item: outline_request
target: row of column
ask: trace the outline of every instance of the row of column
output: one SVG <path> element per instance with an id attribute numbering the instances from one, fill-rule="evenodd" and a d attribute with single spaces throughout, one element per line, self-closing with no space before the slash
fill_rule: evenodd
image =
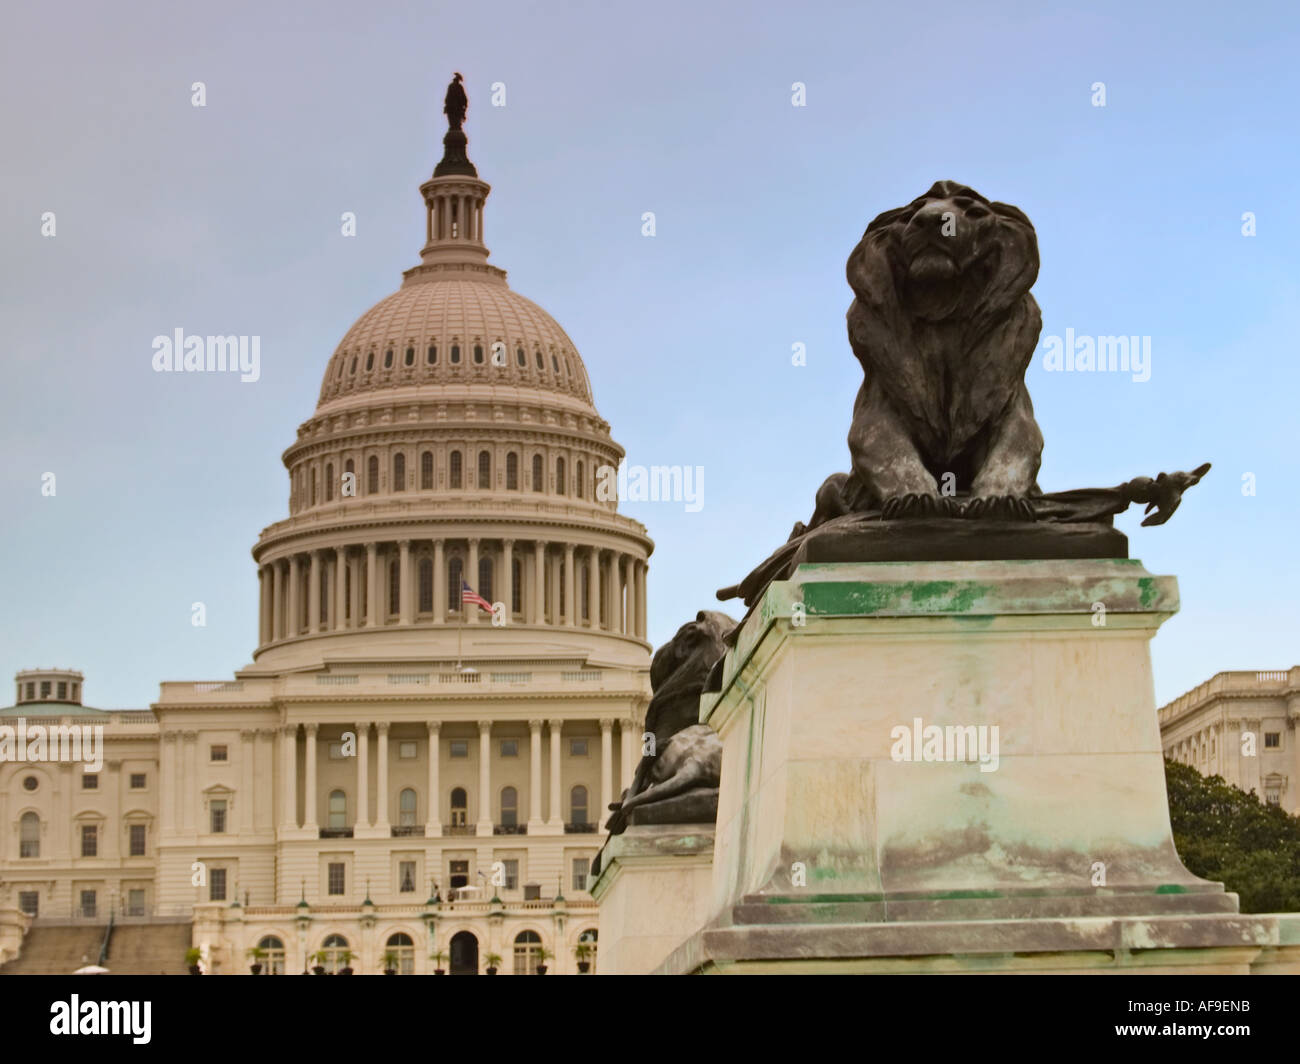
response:
<path id="1" fill-rule="evenodd" d="M 563 720 L 530 719 L 529 813 L 528 826 L 563 826 L 562 745 Z M 303 724 L 305 739 L 304 820 L 299 824 L 297 805 L 297 724 L 285 726 L 281 733 L 281 827 L 317 830 L 320 799 L 317 786 L 318 724 Z M 376 777 L 377 806 L 372 821 L 369 803 L 369 723 L 356 723 L 355 826 L 387 833 L 392 823 L 389 805 L 389 722 L 375 723 L 377 740 Z M 478 814 L 475 835 L 493 835 L 491 721 L 479 721 Z M 440 722 L 428 720 L 426 837 L 441 835 Z M 603 718 L 600 723 L 600 803 L 592 822 L 602 824 L 613 797 L 613 719 Z M 621 742 L 620 791 L 629 787 L 642 740 L 632 720 L 619 720 Z M 549 732 L 549 818 L 542 820 L 542 730 L 545 723 Z M 186 763 L 186 775 L 192 776 L 193 756 Z"/>
<path id="2" fill-rule="evenodd" d="M 380 543 L 370 542 L 361 547 L 317 548 L 260 565 L 260 645 L 298 636 L 389 624 L 387 564 L 394 560 L 389 549 L 381 558 Z M 523 586 L 520 590 L 523 622 L 605 630 L 646 638 L 646 562 L 638 557 L 593 546 L 533 541 L 530 559 L 521 551 Z M 411 540 L 396 541 L 399 570 L 399 607 L 395 614 L 399 627 L 414 624 L 418 589 Z M 432 624 L 445 624 L 449 606 L 447 540 L 432 540 Z M 500 564 L 495 566 L 494 598 L 507 604 L 507 613 L 514 599 L 514 540 L 492 540 L 500 545 Z M 467 545 L 462 578 L 477 590 L 480 539 L 456 540 Z M 587 618 L 581 618 L 578 597 L 579 569 L 586 571 Z M 479 610 L 466 610 L 467 623 L 481 623 Z M 606 620 L 601 624 L 602 604 Z"/>

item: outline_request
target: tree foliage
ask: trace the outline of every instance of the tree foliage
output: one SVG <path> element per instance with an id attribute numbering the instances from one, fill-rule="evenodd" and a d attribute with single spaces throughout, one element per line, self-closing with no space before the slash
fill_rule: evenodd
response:
<path id="1" fill-rule="evenodd" d="M 1300 819 L 1228 783 L 1218 776 L 1206 777 L 1190 766 L 1166 760 L 1166 777 L 1174 842 L 1184 865 L 1198 877 L 1224 883 L 1226 890 L 1238 893 L 1242 912 L 1269 912 L 1300 911 Z"/>

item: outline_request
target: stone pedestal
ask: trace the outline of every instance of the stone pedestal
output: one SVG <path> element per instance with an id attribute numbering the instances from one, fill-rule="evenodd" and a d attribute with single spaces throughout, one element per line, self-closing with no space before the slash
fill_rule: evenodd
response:
<path id="1" fill-rule="evenodd" d="M 647 975 L 693 932 L 700 928 L 709 914 L 708 908 L 714 840 L 712 825 L 653 825 L 630 826 L 621 835 L 611 836 L 597 858 L 597 869 L 589 890 L 599 904 L 600 974 Z"/>
<path id="2" fill-rule="evenodd" d="M 701 720 L 716 730 L 725 746 L 709 922 L 663 963 L 662 971 L 1218 970 L 1300 968 L 1300 917 L 1238 915 L 1236 896 L 1190 874 L 1178 859 L 1171 838 L 1148 641 L 1178 606 L 1176 583 L 1128 559 L 807 564 L 767 589 L 725 660 L 721 691 L 702 699 Z"/>

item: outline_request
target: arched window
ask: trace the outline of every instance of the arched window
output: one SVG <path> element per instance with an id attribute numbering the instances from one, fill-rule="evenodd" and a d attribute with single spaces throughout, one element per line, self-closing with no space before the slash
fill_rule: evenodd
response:
<path id="1" fill-rule="evenodd" d="M 510 607 L 512 613 L 522 613 L 523 609 L 522 603 L 523 589 L 523 571 L 521 559 L 512 558 L 511 602 Z"/>
<path id="2" fill-rule="evenodd" d="M 490 490 L 492 486 L 491 479 L 491 452 L 484 450 L 479 452 L 478 458 L 477 485 L 481 490 Z"/>
<path id="3" fill-rule="evenodd" d="M 429 451 L 424 451 L 421 457 L 421 490 L 431 490 L 433 487 L 433 473 L 434 469 L 433 454 Z"/>
<path id="4" fill-rule="evenodd" d="M 355 354 L 351 361 L 349 372 L 350 375 L 355 375 L 357 368 L 358 362 L 358 358 Z"/>
<path id="5" fill-rule="evenodd" d="M 327 937 L 322 945 L 318 961 L 326 970 L 330 974 L 336 974 L 342 968 L 349 965 L 351 960 L 348 941 L 341 935 L 334 934 Z"/>
<path id="6" fill-rule="evenodd" d="M 333 493 L 334 467 L 332 463 L 327 463 L 325 470 L 324 497 L 326 502 L 333 501 Z"/>
<path id="7" fill-rule="evenodd" d="M 38 814 L 34 812 L 27 812 L 20 818 L 20 858 L 40 858 L 40 820 Z"/>
<path id="8" fill-rule="evenodd" d="M 510 785 L 502 789 L 500 799 L 500 823 L 503 828 L 515 828 L 518 824 L 518 802 L 516 789 Z"/>
<path id="9" fill-rule="evenodd" d="M 581 499 L 585 497 L 584 478 L 584 462 L 578 461 L 575 466 L 576 480 L 576 494 L 577 498 Z"/>
<path id="10" fill-rule="evenodd" d="M 328 800 L 328 825 L 331 830 L 346 829 L 347 807 L 346 796 L 343 790 L 337 789 L 330 792 Z"/>
<path id="11" fill-rule="evenodd" d="M 258 942 L 257 947 L 265 952 L 265 956 L 262 960 L 263 968 L 263 974 L 272 975 L 284 975 L 286 959 L 284 942 L 272 934 L 264 937 Z"/>
<path id="12" fill-rule="evenodd" d="M 452 557 L 448 564 L 448 596 L 447 609 L 454 611 L 460 609 L 461 605 L 463 574 L 463 563 L 459 557 Z"/>
<path id="13" fill-rule="evenodd" d="M 404 788 L 399 794 L 399 825 L 408 827 L 416 825 L 417 807 L 417 798 L 416 791 L 411 788 Z"/>
<path id="14" fill-rule="evenodd" d="M 431 613 L 433 609 L 433 564 L 431 559 L 426 557 L 419 560 L 418 571 L 418 612 L 423 613 Z"/>
<path id="15" fill-rule="evenodd" d="M 553 372 L 558 376 L 560 372 L 559 364 L 557 356 L 552 352 L 551 362 L 552 361 Z"/>
<path id="16" fill-rule="evenodd" d="M 389 936 L 385 946 L 385 954 L 392 954 L 386 959 L 393 961 L 393 967 L 399 975 L 414 975 L 414 942 L 409 935 L 400 932 Z"/>
<path id="17" fill-rule="evenodd" d="M 369 457 L 367 464 L 367 494 L 373 495 L 378 493 L 379 489 L 379 461 L 378 457 L 373 455 Z"/>
<path id="18" fill-rule="evenodd" d="M 399 452 L 394 456 L 393 463 L 393 491 L 405 491 L 405 455 Z"/>
<path id="19" fill-rule="evenodd" d="M 544 370 L 544 358 L 542 352 L 536 349 L 535 354 L 536 368 L 540 371 Z"/>
<path id="20" fill-rule="evenodd" d="M 461 360 L 460 348 L 458 344 L 452 344 L 450 351 L 450 362 L 453 364 L 459 364 Z"/>
<path id="21" fill-rule="evenodd" d="M 572 788 L 570 794 L 570 823 L 577 825 L 586 825 L 588 821 L 588 793 L 585 786 L 577 785 Z"/>
<path id="22" fill-rule="evenodd" d="M 393 350 L 390 348 L 385 351 L 384 366 L 385 369 L 391 368 L 393 364 L 393 359 L 394 355 Z"/>
<path id="23" fill-rule="evenodd" d="M 464 828 L 467 824 L 467 793 L 464 788 L 458 787 L 452 790 L 450 796 L 451 826 Z"/>
<path id="24" fill-rule="evenodd" d="M 449 456 L 449 484 L 451 489 L 457 490 L 462 488 L 462 458 L 460 450 L 453 450 Z"/>
<path id="25" fill-rule="evenodd" d="M 310 505 L 315 506 L 318 500 L 317 469 L 313 466 L 310 471 Z"/>
<path id="26" fill-rule="evenodd" d="M 567 495 L 566 472 L 565 460 L 562 456 L 556 459 L 556 480 L 557 494 L 562 495 Z"/>
<path id="27" fill-rule="evenodd" d="M 479 559 L 478 586 L 477 593 L 489 602 L 493 602 L 493 563 L 491 558 L 485 557 Z"/>
<path id="28" fill-rule="evenodd" d="M 533 492 L 544 492 L 544 472 L 543 459 L 541 455 L 534 455 L 532 459 L 532 482 Z"/>
<path id="29" fill-rule="evenodd" d="M 353 459 L 350 458 L 346 460 L 344 469 L 345 473 L 355 475 L 355 465 Z"/>
<path id="30" fill-rule="evenodd" d="M 400 563 L 395 560 L 389 563 L 389 604 L 388 613 L 395 614 L 400 612 L 401 589 L 400 572 Z"/>
<path id="31" fill-rule="evenodd" d="M 374 352 L 372 351 L 367 354 L 365 369 L 368 372 L 372 370 L 374 362 Z"/>
<path id="32" fill-rule="evenodd" d="M 578 940 L 579 944 L 587 947 L 586 959 L 590 965 L 587 974 L 594 974 L 598 971 L 596 965 L 598 946 L 598 930 L 589 928 L 581 933 Z"/>
<path id="33" fill-rule="evenodd" d="M 507 453 L 506 466 L 506 486 L 507 490 L 518 490 L 518 455 L 513 452 Z"/>
<path id="34" fill-rule="evenodd" d="M 427 365 L 434 365 L 437 361 L 437 345 L 431 344 L 427 347 L 426 359 Z"/>
<path id="35" fill-rule="evenodd" d="M 414 366 L 415 350 L 413 346 L 407 346 L 405 353 L 405 366 Z"/>
<path id="36" fill-rule="evenodd" d="M 475 364 L 483 364 L 484 360 L 484 350 L 481 344 L 475 344 L 473 348 L 473 359 Z"/>
<path id="37" fill-rule="evenodd" d="M 541 963 L 539 954 L 542 944 L 540 936 L 535 931 L 523 931 L 518 934 L 514 941 L 514 949 L 513 954 L 515 975 L 528 975 L 535 974 L 537 966 Z"/>
<path id="38" fill-rule="evenodd" d="M 526 368 L 526 356 L 523 347 L 517 347 L 516 354 L 517 363 L 520 368 Z"/>

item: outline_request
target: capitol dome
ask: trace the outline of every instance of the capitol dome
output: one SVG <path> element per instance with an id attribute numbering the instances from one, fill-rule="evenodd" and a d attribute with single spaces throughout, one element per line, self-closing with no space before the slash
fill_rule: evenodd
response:
<path id="1" fill-rule="evenodd" d="M 264 529 L 253 551 L 262 585 L 259 640 L 252 670 L 313 669 L 347 660 L 436 661 L 459 669 L 463 659 L 555 658 L 579 667 L 597 663 L 639 670 L 648 663 L 645 610 L 646 563 L 653 546 L 641 524 L 618 513 L 616 500 L 597 490 L 603 468 L 617 468 L 624 454 L 596 409 L 585 367 L 570 337 L 545 310 L 512 290 L 484 244 L 484 207 L 490 188 L 468 159 L 464 131 L 453 125 L 444 138 L 444 156 L 420 191 L 425 210 L 424 245 L 398 290 L 363 313 L 346 333 L 325 366 L 316 408 L 282 458 L 290 476 L 289 517 Z M 494 616 L 464 606 L 462 591 L 493 604 Z M 468 629 L 482 634 L 466 646 Z"/>

